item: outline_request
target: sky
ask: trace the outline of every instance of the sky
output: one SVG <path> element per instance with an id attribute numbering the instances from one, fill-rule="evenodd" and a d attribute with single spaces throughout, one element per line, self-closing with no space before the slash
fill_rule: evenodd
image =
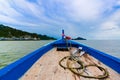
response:
<path id="1" fill-rule="evenodd" d="M 14 28 L 34 33 L 43 34 L 54 37 L 59 39 L 61 36 L 61 30 L 63 29 L 65 30 L 65 34 L 74 38 L 79 36 L 90 40 L 94 39 L 103 40 L 101 39 L 107 40 L 120 39 L 120 0 L 0 0 L 0 24 L 2 24 L 13 27 Z"/>

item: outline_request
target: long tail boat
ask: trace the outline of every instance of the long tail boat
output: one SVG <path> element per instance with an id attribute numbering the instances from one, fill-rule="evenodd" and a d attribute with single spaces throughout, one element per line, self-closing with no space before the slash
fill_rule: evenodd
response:
<path id="1" fill-rule="evenodd" d="M 80 43 L 70 40 L 64 38 L 64 30 L 62 30 L 62 39 L 58 40 L 55 41 L 46 45 L 45 45 L 37 50 L 34 51 L 9 65 L 1 69 L 0 70 L 0 80 L 120 80 L 120 59 L 103 52 L 100 51 L 84 45 Z"/>

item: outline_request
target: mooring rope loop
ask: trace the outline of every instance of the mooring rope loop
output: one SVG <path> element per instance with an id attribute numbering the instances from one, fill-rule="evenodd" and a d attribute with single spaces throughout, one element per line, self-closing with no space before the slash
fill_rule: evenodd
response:
<path id="1" fill-rule="evenodd" d="M 109 77 L 109 74 L 107 70 L 102 67 L 95 64 L 85 65 L 84 66 L 82 61 L 77 59 L 77 60 L 73 58 L 78 57 L 80 56 L 73 56 L 75 57 L 67 56 L 63 58 L 59 61 L 59 64 L 62 68 L 67 69 L 68 69 L 75 74 L 86 78 L 90 78 L 99 79 L 103 79 Z M 104 73 L 102 75 L 94 76 L 85 75 L 83 74 L 86 68 L 91 67 L 89 66 L 93 66 L 96 67 L 102 71 Z M 66 58 L 67 60 L 66 66 L 65 67 L 62 63 Z M 79 64 L 79 67 L 72 67 L 73 63 L 74 64 L 77 63 Z M 72 63 L 68 62 L 71 61 L 72 61 Z M 82 72 L 79 72 L 80 71 Z"/>
<path id="2" fill-rule="evenodd" d="M 63 58 L 59 61 L 59 64 L 62 68 L 67 69 L 82 69 L 83 67 L 83 65 L 81 61 L 77 61 L 80 65 L 80 67 L 72 67 L 64 66 L 62 65 L 62 61 L 66 59 L 70 60 L 74 60 L 75 62 L 75 59 L 72 59 L 71 56 L 67 56 Z"/>
<path id="3" fill-rule="evenodd" d="M 83 77 L 88 78 L 100 79 L 104 79 L 109 77 L 109 75 L 108 71 L 104 68 L 100 66 L 96 65 L 98 64 L 83 65 L 83 62 L 78 58 L 81 56 L 70 55 L 72 56 L 67 56 L 63 58 L 59 61 L 59 64 L 62 68 L 67 69 L 68 69 L 75 74 Z M 104 73 L 102 75 L 94 76 L 85 75 L 83 74 L 88 66 L 89 67 L 92 66 L 96 67 L 102 71 Z M 73 67 L 71 66 L 75 63 L 78 63 L 79 65 L 79 67 Z M 62 63 L 66 58 L 67 60 L 66 66 L 65 67 Z M 69 47 L 67 38 L 65 41 L 66 41 L 66 46 Z M 70 50 L 72 47 L 71 41 L 70 43 L 70 49 L 68 49 L 69 51 L 70 52 Z M 72 61 L 74 62 L 71 64 L 70 65 L 69 60 Z M 71 54 L 72 53 L 70 53 L 70 54 Z M 80 71 L 82 72 L 79 72 Z"/>

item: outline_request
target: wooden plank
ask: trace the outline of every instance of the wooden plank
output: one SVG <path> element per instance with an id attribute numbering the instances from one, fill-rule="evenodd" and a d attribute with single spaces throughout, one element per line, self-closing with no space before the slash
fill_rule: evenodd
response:
<path id="1" fill-rule="evenodd" d="M 60 65 L 59 67 L 59 62 L 63 57 L 68 56 L 71 54 L 67 51 L 56 51 L 56 48 L 55 48 L 51 50 L 44 55 L 30 68 L 20 80 L 100 80 L 100 79 L 95 79 L 83 78 L 85 77 L 78 76 L 74 74 L 69 70 L 67 69 L 63 69 Z M 110 76 L 108 76 L 110 77 L 104 80 L 115 80 L 116 80 L 120 79 L 120 74 L 119 74 L 113 70 L 97 60 L 91 56 L 87 54 L 85 54 L 79 59 L 84 62 L 84 65 L 95 64 L 96 64 L 103 67 L 108 70 Z M 97 68 L 93 67 L 89 67 L 88 70 L 89 75 L 97 75 L 102 74 L 100 70 Z M 73 50 L 76 48 L 71 49 Z M 104 79 L 101 79 L 101 80 L 102 80 Z"/>

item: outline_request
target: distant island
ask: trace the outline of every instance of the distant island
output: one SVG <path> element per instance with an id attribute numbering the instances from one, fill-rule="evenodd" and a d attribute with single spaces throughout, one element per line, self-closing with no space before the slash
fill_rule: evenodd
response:
<path id="1" fill-rule="evenodd" d="M 73 39 L 71 40 L 87 40 L 87 39 L 80 37 L 78 37 Z"/>
<path id="2" fill-rule="evenodd" d="M 11 27 L 0 24 L 0 40 L 56 40 L 56 38 L 50 37 L 46 35 L 36 34 L 38 33 L 32 33 L 20 30 L 13 28 L 11 28 Z"/>

